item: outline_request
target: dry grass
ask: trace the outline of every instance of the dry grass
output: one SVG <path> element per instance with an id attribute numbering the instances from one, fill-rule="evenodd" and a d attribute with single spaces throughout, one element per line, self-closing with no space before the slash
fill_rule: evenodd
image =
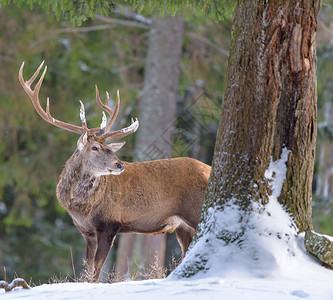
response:
<path id="1" fill-rule="evenodd" d="M 166 278 L 168 271 L 168 269 L 164 267 L 163 266 L 159 259 L 158 253 L 156 252 L 152 263 L 150 263 L 148 267 L 143 267 L 141 273 L 140 272 L 140 276 L 143 280 L 156 279 L 161 279 Z"/>
<path id="2" fill-rule="evenodd" d="M 173 255 L 171 261 L 168 267 L 163 267 L 160 262 L 158 254 L 156 252 L 153 263 L 150 264 L 149 267 L 142 267 L 140 271 L 129 275 L 123 275 L 118 273 L 112 272 L 107 274 L 107 282 L 113 283 L 125 281 L 129 280 L 130 281 L 141 280 L 158 279 L 162 279 L 167 277 L 167 275 L 171 273 L 179 264 L 181 260 L 177 260 Z"/>
<path id="3" fill-rule="evenodd" d="M 101 278 L 105 279 L 104 282 L 115 283 L 119 282 L 141 280 L 158 279 L 162 279 L 167 277 L 179 264 L 181 260 L 179 259 L 177 260 L 173 255 L 168 267 L 164 267 L 160 262 L 158 254 L 156 252 L 153 262 L 147 267 L 138 267 L 139 271 L 135 273 L 123 275 L 125 274 L 116 273 L 114 269 L 108 273 L 104 272 L 101 274 Z M 79 277 L 76 277 L 76 273 L 74 264 L 72 254 L 71 255 L 73 274 L 74 276 L 68 274 L 66 275 L 54 275 L 48 279 L 48 283 L 51 284 L 70 282 L 86 282 L 93 277 L 89 273 L 87 269 L 87 265 L 85 259 L 83 262 L 84 268 L 82 272 Z"/>
<path id="4" fill-rule="evenodd" d="M 53 274 L 48 280 L 48 284 L 55 284 L 69 282 L 75 282 L 79 281 L 75 278 L 74 278 L 68 274 L 67 275 L 63 275 L 61 274 L 57 275 Z"/>
<path id="5" fill-rule="evenodd" d="M 125 281 L 130 280 L 134 280 L 131 278 L 129 278 L 125 275 L 115 272 L 115 270 L 114 270 L 109 273 L 106 274 L 107 278 L 107 282 L 112 283 L 122 282 Z"/>

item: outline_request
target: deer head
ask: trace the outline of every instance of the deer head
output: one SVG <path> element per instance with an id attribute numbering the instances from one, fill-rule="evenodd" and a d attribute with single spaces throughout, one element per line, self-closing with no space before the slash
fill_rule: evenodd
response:
<path id="1" fill-rule="evenodd" d="M 131 125 L 125 128 L 114 131 L 110 131 L 111 127 L 116 119 L 119 109 L 120 98 L 118 89 L 117 94 L 117 99 L 114 111 L 109 106 L 109 95 L 106 91 L 106 102 L 104 105 L 100 98 L 97 85 L 95 85 L 96 91 L 96 102 L 103 110 L 102 122 L 99 128 L 88 128 L 86 123 L 85 110 L 83 103 L 80 101 L 81 105 L 80 114 L 81 126 L 78 126 L 60 121 L 51 116 L 49 104 L 49 98 L 47 98 L 46 111 L 41 106 L 39 100 L 39 92 L 48 67 L 46 65 L 40 78 L 33 89 L 30 87 L 37 77 L 43 67 L 44 61 L 43 61 L 29 80 L 25 81 L 23 75 L 24 61 L 19 69 L 19 80 L 23 88 L 30 98 L 35 109 L 40 116 L 47 122 L 55 126 L 81 135 L 77 143 L 77 150 L 81 153 L 84 158 L 84 162 L 83 167 L 89 169 L 90 173 L 96 176 L 115 174 L 119 174 L 124 170 L 124 166 L 114 153 L 120 149 L 126 142 L 114 143 L 106 142 L 111 139 L 119 139 L 135 132 L 139 126 L 138 118 L 132 119 Z M 108 122 L 104 110 L 110 115 Z"/>

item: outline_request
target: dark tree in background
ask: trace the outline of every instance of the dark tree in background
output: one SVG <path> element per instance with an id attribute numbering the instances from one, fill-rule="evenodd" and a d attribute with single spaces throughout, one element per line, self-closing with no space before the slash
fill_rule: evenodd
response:
<path id="1" fill-rule="evenodd" d="M 142 161 L 167 158 L 172 157 L 172 143 L 170 130 L 170 126 L 173 122 L 176 115 L 176 110 L 180 69 L 180 60 L 182 51 L 183 37 L 183 28 L 184 24 L 182 18 L 168 16 L 164 18 L 154 18 L 149 33 L 148 51 L 147 54 L 143 89 L 140 94 L 140 112 L 139 116 L 140 122 L 140 128 L 137 134 L 135 149 L 135 160 Z M 158 264 L 162 267 L 164 267 L 166 240 L 166 234 L 155 236 L 151 235 L 122 234 L 120 240 L 119 248 L 117 253 L 116 272 L 124 276 L 128 271 L 130 266 L 136 268 L 141 264 L 146 270 L 158 260 Z M 138 249 L 140 255 L 133 253 L 135 249 Z"/>

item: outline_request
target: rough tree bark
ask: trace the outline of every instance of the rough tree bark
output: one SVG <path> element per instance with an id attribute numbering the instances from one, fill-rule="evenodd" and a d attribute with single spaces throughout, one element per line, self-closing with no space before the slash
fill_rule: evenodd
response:
<path id="1" fill-rule="evenodd" d="M 232 203 L 243 213 L 237 222 L 242 223 L 240 231 L 235 232 L 227 226 L 214 233 L 218 238 L 228 244 L 233 243 L 237 244 L 243 239 L 247 224 L 244 216 L 251 213 L 253 203 L 267 204 L 271 193 L 270 183 L 264 174 L 271 162 L 279 159 L 284 148 L 288 149 L 287 171 L 282 190 L 278 200 L 291 215 L 298 232 L 312 229 L 311 214 L 311 190 L 315 152 L 316 134 L 316 38 L 317 19 L 321 0 L 270 1 L 266 0 L 251 0 L 249 1 L 238 1 L 233 28 L 228 70 L 228 81 L 215 149 L 211 176 L 208 185 L 201 223 L 196 236 L 196 242 L 202 237 L 202 232 L 209 230 L 205 225 L 217 209 L 222 211 Z M 193 267 L 189 261 L 178 274 L 189 275 L 205 268 L 207 257 L 202 256 Z"/>
<path id="2" fill-rule="evenodd" d="M 268 167 L 271 157 L 275 160 L 279 159 L 283 147 L 290 150 L 287 166 L 287 174 L 282 193 L 279 200 L 293 216 L 300 231 L 311 228 L 311 189 L 316 137 L 316 53 L 315 34 L 320 1 L 312 1 L 263 1 L 239 4 L 233 31 L 233 42 L 230 57 L 229 80 L 215 153 L 225 153 L 215 157 L 209 191 L 213 192 L 212 197 L 217 197 L 226 201 L 232 197 L 239 199 L 241 207 L 246 207 L 252 200 L 268 202 L 267 180 L 263 180 L 265 171 Z M 219 177 L 230 182 L 222 187 L 217 184 Z M 239 162 L 236 177 L 231 175 L 237 162 Z M 239 180 L 243 181 L 241 185 L 232 184 Z"/>
<path id="3" fill-rule="evenodd" d="M 176 105 L 179 76 L 179 69 L 183 36 L 183 19 L 174 17 L 169 16 L 159 19 L 154 19 L 150 30 L 150 34 L 144 80 L 144 87 L 141 95 L 140 112 L 140 129 L 137 134 L 136 147 L 135 145 L 136 160 L 142 161 L 165 158 L 170 158 L 172 154 L 172 144 L 170 131 L 176 114 Z M 129 266 L 132 262 L 134 249 L 139 248 L 143 257 L 141 261 L 136 261 L 135 264 L 144 265 L 146 269 L 155 262 L 155 256 L 157 252 L 159 263 L 163 267 L 165 257 L 166 235 L 151 236 L 143 235 L 121 235 L 116 266 L 116 273 L 125 274 L 129 271 Z"/>

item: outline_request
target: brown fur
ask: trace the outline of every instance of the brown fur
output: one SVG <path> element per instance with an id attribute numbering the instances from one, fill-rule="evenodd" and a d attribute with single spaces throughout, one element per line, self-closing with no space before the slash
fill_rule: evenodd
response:
<path id="1" fill-rule="evenodd" d="M 98 281 L 99 275 L 110 247 L 117 233 L 124 233 L 128 232 L 152 234 L 175 231 L 184 256 L 192 239 L 200 217 L 204 197 L 204 193 L 210 173 L 211 167 L 194 159 L 184 158 L 166 159 L 146 162 L 124 163 L 124 171 L 119 175 L 94 176 L 85 165 L 91 163 L 87 158 L 91 153 L 91 145 L 96 142 L 100 143 L 102 159 L 112 164 L 119 161 L 111 150 L 110 153 L 107 145 L 96 137 L 89 137 L 88 142 L 81 151 L 77 149 L 66 164 L 57 186 L 57 196 L 61 205 L 66 209 L 73 219 L 74 223 L 85 238 L 87 246 L 87 263 L 91 281 Z"/>

